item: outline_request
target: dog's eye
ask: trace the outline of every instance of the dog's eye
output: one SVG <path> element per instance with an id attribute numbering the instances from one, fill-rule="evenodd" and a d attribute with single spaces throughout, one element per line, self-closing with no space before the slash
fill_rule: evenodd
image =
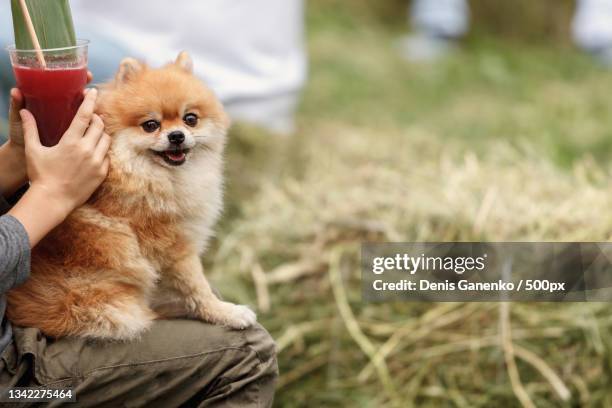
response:
<path id="1" fill-rule="evenodd" d="M 188 113 L 190 114 L 186 114 L 183 119 L 185 124 L 191 127 L 195 127 L 198 123 L 198 116 L 192 113 Z"/>
<path id="2" fill-rule="evenodd" d="M 145 122 L 141 125 L 144 131 L 148 133 L 152 133 L 158 130 L 161 126 L 159 122 L 154 120 L 150 120 L 146 122 Z"/>

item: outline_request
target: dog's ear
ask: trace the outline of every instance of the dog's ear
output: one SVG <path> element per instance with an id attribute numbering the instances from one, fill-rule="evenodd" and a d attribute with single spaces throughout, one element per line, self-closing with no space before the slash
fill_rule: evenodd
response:
<path id="1" fill-rule="evenodd" d="M 117 73 L 115 78 L 117 82 L 127 82 L 143 70 L 144 66 L 141 62 L 133 58 L 126 58 L 121 61 L 118 73 Z"/>
<path id="2" fill-rule="evenodd" d="M 194 66 L 193 61 L 191 57 L 188 52 L 184 51 L 182 51 L 178 56 L 175 62 L 176 65 L 185 71 L 189 73 L 193 73 Z"/>

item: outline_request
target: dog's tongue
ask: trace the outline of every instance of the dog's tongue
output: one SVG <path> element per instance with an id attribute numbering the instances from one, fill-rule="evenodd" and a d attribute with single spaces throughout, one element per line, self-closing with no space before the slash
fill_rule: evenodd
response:
<path id="1" fill-rule="evenodd" d="M 186 156 L 185 152 L 181 151 L 167 151 L 165 154 L 170 160 L 178 162 L 184 160 Z"/>

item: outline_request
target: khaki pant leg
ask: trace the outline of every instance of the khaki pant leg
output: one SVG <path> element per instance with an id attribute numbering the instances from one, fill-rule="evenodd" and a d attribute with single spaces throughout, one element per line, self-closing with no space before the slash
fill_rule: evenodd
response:
<path id="1" fill-rule="evenodd" d="M 177 407 L 181 406 L 266 407 L 272 404 L 275 382 L 278 373 L 274 342 L 266 331 L 260 326 L 241 331 L 190 320 L 157 321 L 139 340 L 127 343 L 115 342 L 95 342 L 78 339 L 65 339 L 50 341 L 42 336 L 37 336 L 32 329 L 15 329 L 15 335 L 18 357 L 26 364 L 29 355 L 32 361 L 32 386 L 59 387 L 72 387 L 76 392 L 78 404 L 65 404 L 71 407 Z M 52 403 L 48 406 L 60 406 Z"/>

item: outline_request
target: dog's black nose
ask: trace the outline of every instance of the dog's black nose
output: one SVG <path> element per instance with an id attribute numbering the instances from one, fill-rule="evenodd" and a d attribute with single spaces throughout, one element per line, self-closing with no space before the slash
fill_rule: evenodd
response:
<path id="1" fill-rule="evenodd" d="M 175 132 L 171 132 L 168 136 L 169 142 L 173 144 L 178 145 L 182 144 L 185 140 L 185 136 L 183 132 L 179 131 L 173 131 Z"/>

